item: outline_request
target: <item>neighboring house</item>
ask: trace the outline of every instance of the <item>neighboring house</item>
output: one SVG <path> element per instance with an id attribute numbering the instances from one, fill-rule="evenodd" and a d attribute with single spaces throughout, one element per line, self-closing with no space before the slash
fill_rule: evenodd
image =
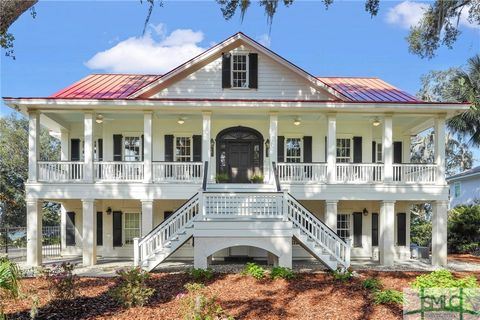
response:
<path id="1" fill-rule="evenodd" d="M 377 78 L 315 77 L 241 33 L 238 33 L 164 75 L 129 75 L 93 74 L 48 97 L 4 98 L 5 102 L 29 117 L 29 179 L 26 185 L 28 232 L 27 263 L 33 265 L 41 264 L 41 200 L 57 201 L 62 204 L 62 246 L 64 255 L 82 255 L 85 266 L 95 264 L 97 257 L 134 257 L 134 262 L 149 270 L 167 258 L 193 259 L 196 267 L 206 267 L 211 259 L 247 256 L 290 267 L 293 259 L 316 258 L 332 269 L 350 264 L 350 258 L 378 259 L 385 266 L 410 257 L 410 207 L 417 202 L 433 203 L 432 263 L 446 265 L 446 249 L 448 190 L 444 175 L 445 149 L 445 120 L 468 108 L 468 104 L 423 102 Z M 433 126 L 437 134 L 435 164 L 409 163 L 410 137 Z M 38 140 L 40 123 L 61 136 L 61 161 L 40 161 Z M 265 183 L 250 183 L 257 178 Z"/>
<path id="2" fill-rule="evenodd" d="M 461 173 L 451 176 L 446 179 L 449 186 L 449 208 L 453 208 L 460 205 L 467 205 L 478 204 L 480 201 L 480 166 L 467 170 Z"/>

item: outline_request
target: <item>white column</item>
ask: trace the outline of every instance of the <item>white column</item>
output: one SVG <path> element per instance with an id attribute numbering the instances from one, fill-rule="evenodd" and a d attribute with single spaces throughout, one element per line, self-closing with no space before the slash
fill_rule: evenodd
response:
<path id="1" fill-rule="evenodd" d="M 41 266 L 42 262 L 42 202 L 37 199 L 26 199 L 27 219 L 27 266 Z"/>
<path id="2" fill-rule="evenodd" d="M 61 218 L 60 226 L 61 244 L 61 248 L 64 249 L 66 248 L 66 233 L 67 215 L 66 211 L 67 212 L 63 203 L 61 203 L 60 208 L 60 220 Z"/>
<path id="3" fill-rule="evenodd" d="M 270 183 L 274 183 L 274 180 L 272 164 L 273 162 L 278 163 L 278 154 L 277 152 L 278 148 L 283 148 L 283 146 L 278 146 L 278 112 L 271 112 L 269 116 L 269 140 L 270 142 L 268 164 L 270 179 Z"/>
<path id="4" fill-rule="evenodd" d="M 93 122 L 94 116 L 92 112 L 85 112 L 84 115 L 84 164 L 85 162 L 84 169 L 84 178 L 86 182 L 93 182 L 94 176 L 94 166 L 93 161 L 94 157 L 93 138 Z"/>
<path id="5" fill-rule="evenodd" d="M 393 126 L 392 115 L 388 114 L 384 117 L 383 126 L 383 139 L 384 161 L 384 182 L 393 182 Z"/>
<path id="6" fill-rule="evenodd" d="M 326 200 L 325 203 L 325 224 L 331 229 L 335 232 L 337 232 L 337 208 L 338 200 Z"/>
<path id="7" fill-rule="evenodd" d="M 64 161 L 68 161 L 70 152 L 69 151 L 69 140 L 70 142 L 69 136 L 69 132 L 66 130 L 61 130 L 61 160 Z"/>
<path id="8" fill-rule="evenodd" d="M 328 183 L 335 183 L 336 179 L 336 120 L 336 114 L 332 113 L 327 115 L 327 125 L 328 129 L 327 138 L 327 179 Z"/>
<path id="9" fill-rule="evenodd" d="M 82 239 L 83 247 L 83 266 L 91 266 L 96 264 L 96 224 L 95 199 L 82 199 L 82 212 L 83 218 L 82 233 L 83 241 Z"/>
<path id="10" fill-rule="evenodd" d="M 144 183 L 152 183 L 152 153 L 153 155 L 152 148 L 152 112 L 147 110 L 144 114 L 144 141 L 143 145 L 144 149 L 143 148 L 144 162 Z"/>
<path id="11" fill-rule="evenodd" d="M 210 149 L 211 129 L 211 112 L 205 111 L 203 112 L 202 113 L 202 162 L 208 161 L 209 163 L 208 174 L 210 178 L 209 180 L 211 180 L 214 176 L 212 172 L 210 172 L 210 168 L 212 168 L 210 161 L 211 159 Z"/>
<path id="12" fill-rule="evenodd" d="M 441 185 L 445 185 L 445 154 L 446 142 L 445 121 L 445 117 L 446 116 L 442 115 L 435 118 L 434 130 L 435 136 L 435 163 L 437 166 L 437 172 L 436 180 L 437 184 Z"/>
<path id="13" fill-rule="evenodd" d="M 28 182 L 36 182 L 38 177 L 37 174 L 37 162 L 39 159 L 40 145 L 39 141 L 40 135 L 40 112 L 36 111 L 29 111 L 29 154 L 28 152 L 29 158 L 29 167 Z"/>
<path id="14" fill-rule="evenodd" d="M 142 237 L 143 237 L 149 233 L 153 228 L 153 200 L 141 200 L 142 210 L 142 217 L 141 215 L 142 223 L 141 231 Z"/>
<path id="15" fill-rule="evenodd" d="M 395 201 L 381 201 L 380 214 L 380 238 L 379 245 L 380 265 L 391 266 L 394 264 L 395 253 L 394 240 L 395 203 Z"/>
<path id="16" fill-rule="evenodd" d="M 433 201 L 432 224 L 432 265 L 441 266 L 447 266 L 447 220 L 448 216 L 447 212 L 448 208 L 448 201 Z"/>

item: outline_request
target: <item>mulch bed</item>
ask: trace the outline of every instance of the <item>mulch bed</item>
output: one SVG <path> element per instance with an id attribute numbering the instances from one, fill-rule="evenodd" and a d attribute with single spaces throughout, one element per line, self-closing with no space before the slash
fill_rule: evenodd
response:
<path id="1" fill-rule="evenodd" d="M 480 264 L 480 256 L 476 256 L 471 254 L 449 254 L 448 256 L 448 260 L 451 260 L 463 262 L 476 264 Z"/>
<path id="2" fill-rule="evenodd" d="M 360 277 L 345 283 L 334 281 L 329 273 L 299 273 L 294 280 L 266 280 L 258 281 L 253 278 L 236 274 L 218 274 L 206 283 L 208 291 L 215 296 L 225 311 L 237 319 L 265 320 L 274 319 L 293 319 L 297 320 L 316 319 L 380 319 L 385 320 L 402 318 L 402 309 L 398 306 L 374 305 L 368 291 L 362 288 L 361 283 L 366 277 L 373 276 L 381 278 L 385 288 L 401 290 L 422 272 L 393 272 L 361 271 Z M 148 284 L 157 290 L 147 306 L 128 309 L 121 308 L 107 294 L 108 289 L 116 283 L 114 278 L 80 278 L 79 295 L 76 299 L 66 302 L 56 302 L 51 300 L 45 280 L 39 279 L 21 279 L 23 293 L 36 293 L 39 298 L 39 319 L 184 319 L 179 311 L 180 303 L 177 295 L 185 292 L 183 285 L 193 281 L 187 273 L 164 273 L 162 274 L 153 274 Z M 8 319 L 29 319 L 29 312 L 32 304 L 29 298 L 25 297 L 5 302 Z M 480 281 L 480 273 L 473 273 Z M 463 277 L 466 273 L 456 273 Z"/>

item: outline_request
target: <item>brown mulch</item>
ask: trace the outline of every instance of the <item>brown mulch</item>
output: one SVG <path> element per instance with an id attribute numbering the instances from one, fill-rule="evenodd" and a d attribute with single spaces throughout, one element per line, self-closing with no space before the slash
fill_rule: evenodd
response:
<path id="1" fill-rule="evenodd" d="M 364 290 L 360 284 L 366 278 L 372 276 L 381 278 L 385 288 L 401 290 L 422 272 L 392 272 L 362 271 L 359 278 L 344 283 L 336 281 L 327 273 L 308 273 L 298 274 L 294 280 L 266 280 L 258 281 L 252 278 L 235 274 L 218 274 L 206 283 L 207 289 L 217 300 L 227 313 L 238 319 L 261 320 L 280 319 L 311 320 L 326 319 L 402 319 L 402 307 L 377 305 L 373 303 L 368 291 Z M 38 319 L 182 319 L 179 309 L 180 301 L 177 295 L 185 292 L 183 285 L 194 281 L 185 273 L 152 274 L 148 285 L 155 288 L 156 292 L 147 306 L 125 309 L 118 306 L 107 293 L 108 289 L 116 283 L 114 278 L 80 278 L 79 294 L 76 299 L 66 302 L 56 302 L 51 299 L 45 281 L 38 279 L 21 279 L 22 290 L 25 294 L 36 293 L 40 299 Z M 4 303 L 8 319 L 29 319 L 29 311 L 32 304 L 30 298 L 22 297 L 15 300 L 8 300 Z M 480 273 L 473 273 L 480 281 Z M 462 277 L 468 273 L 456 273 Z"/>
<path id="2" fill-rule="evenodd" d="M 476 264 L 480 264 L 480 256 L 476 256 L 471 254 L 449 254 L 448 256 L 448 260 L 453 260 L 463 262 L 471 263 Z"/>

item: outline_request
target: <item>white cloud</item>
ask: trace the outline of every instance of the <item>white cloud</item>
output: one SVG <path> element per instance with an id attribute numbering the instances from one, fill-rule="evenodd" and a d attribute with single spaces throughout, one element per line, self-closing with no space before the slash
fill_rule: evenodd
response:
<path id="1" fill-rule="evenodd" d="M 270 47 L 271 43 L 271 39 L 270 35 L 266 34 L 259 35 L 256 39 L 259 43 L 268 48 Z"/>
<path id="2" fill-rule="evenodd" d="M 198 45 L 204 38 L 204 34 L 200 31 L 194 31 L 190 29 L 179 29 L 175 30 L 168 35 L 164 24 L 160 24 L 155 26 L 152 25 L 143 37 L 132 37 L 122 41 L 111 48 L 97 53 L 89 60 L 85 63 L 88 68 L 93 69 L 101 69 L 109 72 L 124 73 L 158 73 L 162 74 L 178 66 L 206 50 Z"/>
<path id="3" fill-rule="evenodd" d="M 429 3 L 420 2 L 416 2 L 407 0 L 407 1 L 402 2 L 392 8 L 389 9 L 386 15 L 386 21 L 391 24 L 395 24 L 400 26 L 406 29 L 410 29 L 410 27 L 415 26 L 421 19 L 425 11 L 429 7 Z M 474 23 L 470 23 L 468 20 L 468 15 L 469 7 L 466 7 L 462 10 L 459 21 L 459 25 L 465 27 L 478 29 L 480 26 Z M 454 23 L 458 22 L 455 19 Z"/>
<path id="4" fill-rule="evenodd" d="M 386 16 L 387 23 L 399 25 L 405 29 L 409 29 L 420 21 L 425 11 L 428 7 L 428 4 L 419 2 L 412 2 L 407 0 L 389 9 Z"/>

